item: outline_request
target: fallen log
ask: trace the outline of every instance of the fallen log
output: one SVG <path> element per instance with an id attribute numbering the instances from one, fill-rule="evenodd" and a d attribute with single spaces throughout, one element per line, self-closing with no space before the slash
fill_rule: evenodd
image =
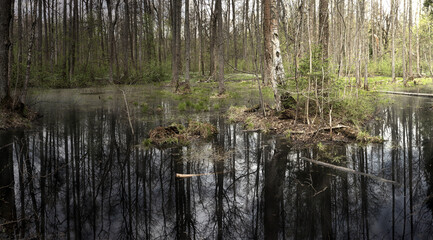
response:
<path id="1" fill-rule="evenodd" d="M 339 124 L 337 125 L 332 127 L 332 129 L 332 130 L 336 129 L 347 128 L 351 128 L 348 126 Z M 325 128 L 321 128 L 316 131 L 317 132 L 324 130 L 330 130 L 331 128 L 331 127 L 323 127 Z"/>
<path id="2" fill-rule="evenodd" d="M 329 130 L 332 128 L 330 127 L 322 127 L 324 128 L 320 128 L 316 130 L 308 132 L 302 131 L 290 131 L 291 134 L 314 134 L 318 132 L 323 131 Z M 333 126 L 332 129 L 333 130 L 335 129 L 350 128 L 349 126 L 338 124 L 340 125 Z"/>
<path id="3" fill-rule="evenodd" d="M 423 93 L 416 93 L 402 92 L 386 91 L 376 91 L 376 92 L 389 94 L 402 95 L 412 96 L 423 97 L 433 98 L 433 94 Z"/>
<path id="4" fill-rule="evenodd" d="M 349 168 L 338 166 L 331 164 L 315 160 L 304 157 L 301 157 L 301 159 L 315 164 L 330 168 L 341 171 L 354 174 L 360 175 L 374 179 L 380 181 L 387 183 L 390 183 L 395 185 L 400 186 L 401 184 L 395 181 L 390 180 L 375 176 L 375 175 L 370 174 L 357 171 Z"/>

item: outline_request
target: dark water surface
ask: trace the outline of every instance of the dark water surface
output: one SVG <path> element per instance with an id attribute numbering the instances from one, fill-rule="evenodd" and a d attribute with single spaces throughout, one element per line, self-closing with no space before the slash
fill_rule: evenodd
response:
<path id="1" fill-rule="evenodd" d="M 401 96 L 386 96 L 395 101 L 378 114 L 370 132 L 387 140 L 384 145 L 322 145 L 305 149 L 294 149 L 283 139 L 261 133 L 244 131 L 241 125 L 228 123 L 220 112 L 190 113 L 177 111 L 177 104 L 148 94 L 156 89 L 146 88 L 127 92 L 131 102 L 147 101 L 149 108 L 144 114 L 139 106 L 131 104 L 135 134 L 131 134 L 121 94 L 114 89 L 103 89 L 95 94 L 80 94 L 80 90 L 61 90 L 38 92 L 32 101 L 45 118 L 32 130 L 0 132 L 0 238 L 83 239 L 329 239 L 433 239 L 433 111 L 428 108 L 433 105 L 433 99 Z M 208 141 L 197 142 L 185 147 L 161 149 L 148 149 L 136 146 L 147 136 L 149 129 L 172 122 L 185 122 L 191 119 L 199 119 L 210 122 L 218 128 L 219 134 Z M 400 186 L 357 175 L 349 174 L 318 166 L 302 160 L 301 156 L 324 161 L 399 182 Z M 190 178 L 176 178 L 176 173 L 216 173 L 220 173 Z"/>

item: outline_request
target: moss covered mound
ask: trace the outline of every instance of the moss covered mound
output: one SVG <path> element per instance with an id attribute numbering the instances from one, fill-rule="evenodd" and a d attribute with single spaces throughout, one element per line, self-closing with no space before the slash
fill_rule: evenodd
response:
<path id="1" fill-rule="evenodd" d="M 0 129 L 4 130 L 14 128 L 31 127 L 31 122 L 40 117 L 38 113 L 33 111 L 20 102 L 19 104 L 13 108 L 10 108 L 11 104 L 0 104 Z"/>

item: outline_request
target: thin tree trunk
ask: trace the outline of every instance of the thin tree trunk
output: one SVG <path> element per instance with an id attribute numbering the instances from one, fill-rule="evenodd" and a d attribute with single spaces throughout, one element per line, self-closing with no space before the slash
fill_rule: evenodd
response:
<path id="1" fill-rule="evenodd" d="M 69 45 L 68 42 L 68 38 L 65 36 L 68 36 L 67 27 L 67 0 L 64 0 L 63 5 L 63 76 L 65 81 L 68 81 L 68 65 L 67 50 Z"/>
<path id="2" fill-rule="evenodd" d="M 9 38 L 10 30 L 10 24 L 12 17 L 12 7 L 13 5 L 12 0 L 6 0 L 2 2 L 2 7 L 0 7 L 0 37 L 1 35 L 0 44 L 0 104 L 11 104 L 5 101 L 9 101 L 10 94 L 9 89 L 9 81 L 8 79 L 9 75 L 8 71 L 9 66 L 8 62 L 9 58 L 9 48 L 11 43 Z"/>
<path id="3" fill-rule="evenodd" d="M 232 18 L 233 32 L 233 36 L 234 54 L 234 58 L 235 62 L 234 65 L 237 70 L 237 40 L 236 23 L 236 15 L 235 0 L 232 0 Z"/>
<path id="4" fill-rule="evenodd" d="M 391 62 L 392 68 L 392 82 L 394 82 L 396 81 L 395 68 L 395 43 L 396 19 L 396 0 L 391 0 L 391 22 L 392 46 L 391 52 L 392 64 Z"/>
<path id="5" fill-rule="evenodd" d="M 37 0 L 38 2 L 38 8 L 37 6 L 38 12 L 37 18 L 38 20 L 38 28 L 37 51 L 38 61 L 39 67 L 42 67 L 43 63 L 42 50 L 42 34 L 43 30 L 42 19 L 42 1 L 44 0 Z"/>
<path id="6" fill-rule="evenodd" d="M 216 55 L 216 66 L 217 66 L 215 70 L 216 72 L 216 79 L 218 82 L 218 94 L 221 95 L 225 93 L 224 78 L 224 56 L 223 31 L 222 10 L 222 0 L 216 0 L 215 3 L 215 11 L 217 27 L 216 26 L 217 31 L 216 50 L 217 48 Z"/>
<path id="7" fill-rule="evenodd" d="M 216 63 L 216 53 L 215 53 L 217 50 L 216 44 L 217 45 L 216 41 L 217 35 L 217 17 L 215 11 L 216 10 L 211 11 L 210 23 L 211 29 L 210 49 L 210 63 L 209 67 L 210 69 L 209 76 L 212 77 L 215 75 L 215 71 L 216 71 L 215 67 Z"/>
<path id="8" fill-rule="evenodd" d="M 416 39 L 416 50 L 417 68 L 417 73 L 418 77 L 421 77 L 422 72 L 421 74 L 420 59 L 420 30 L 418 26 L 417 30 Z M 418 21 L 420 21 L 422 17 L 421 13 L 421 9 L 418 8 Z M 421 0 L 419 0 L 418 5 L 419 6 L 421 6 Z"/>
<path id="9" fill-rule="evenodd" d="M 50 37 L 48 33 L 48 29 L 49 29 L 48 25 L 49 21 L 47 18 L 47 13 L 49 8 L 47 6 L 47 0 L 43 0 L 43 7 L 44 27 L 45 39 L 44 44 L 44 48 L 43 50 L 45 54 L 43 57 L 45 58 L 44 61 L 45 62 L 49 62 L 50 49 L 49 45 L 49 41 Z M 49 17 L 49 14 L 48 15 Z"/>
<path id="10" fill-rule="evenodd" d="M 11 19 L 9 22 L 9 40 L 8 59 L 8 74 L 7 81 L 8 95 L 10 96 L 12 73 L 13 66 L 14 60 L 14 49 L 13 51 L 14 43 L 14 18 L 15 12 L 14 14 L 15 5 L 15 1 L 12 1 L 12 4 L 11 9 L 13 9 L 11 12 Z M 1 102 L 1 97 L 0 100 Z"/>
<path id="11" fill-rule="evenodd" d="M 409 0 L 408 5 L 409 3 L 409 12 L 408 31 L 408 43 L 409 47 L 408 52 L 408 79 L 414 78 L 413 77 L 412 70 L 412 0 Z"/>
<path id="12" fill-rule="evenodd" d="M 249 0 L 245 0 L 244 13 L 244 25 L 243 43 L 244 49 L 243 53 L 244 65 L 246 65 L 247 59 L 248 34 L 249 20 Z"/>
<path id="13" fill-rule="evenodd" d="M 162 4 L 162 0 L 159 0 L 158 3 L 158 11 L 157 15 L 158 19 L 158 27 L 157 31 L 158 35 L 158 56 L 159 64 L 161 67 L 162 63 L 162 54 L 163 56 L 162 50 L 163 42 L 162 23 L 162 17 L 163 15 L 162 10 L 163 12 Z"/>
<path id="14" fill-rule="evenodd" d="M 189 4 L 189 0 L 185 0 L 185 22 L 184 26 L 185 38 L 185 90 L 189 92 L 190 86 L 190 44 L 190 25 Z"/>
<path id="15" fill-rule="evenodd" d="M 18 45 L 18 57 L 16 67 L 16 78 L 14 94 L 14 102 L 15 102 L 17 95 L 16 97 L 17 91 L 17 84 L 22 81 L 21 69 L 23 50 L 22 42 L 23 38 L 23 34 L 22 15 L 22 0 L 18 0 L 18 10 L 17 8 L 18 14 L 18 27 L 17 31 Z"/>
<path id="16" fill-rule="evenodd" d="M 403 7 L 404 10 L 403 15 L 403 34 L 402 39 L 403 37 L 402 46 L 402 61 L 403 77 L 403 81 L 405 87 L 407 84 L 408 78 L 407 80 L 406 65 L 406 26 L 407 19 L 406 10 L 407 5 L 406 4 L 406 0 L 404 0 Z"/>
<path id="17" fill-rule="evenodd" d="M 129 17 L 130 19 L 129 12 L 129 5 L 128 0 L 124 0 L 124 10 L 123 29 L 123 42 L 122 40 L 123 48 L 123 74 L 124 74 L 123 78 L 126 80 L 128 79 L 129 71 L 128 57 L 129 55 L 129 37 L 130 33 L 129 24 Z"/>
<path id="18" fill-rule="evenodd" d="M 181 11 L 181 7 L 182 5 L 180 1 L 172 0 L 171 1 L 171 13 L 172 35 L 172 84 L 175 88 L 175 92 L 177 92 L 179 87 L 180 61 L 180 30 L 181 15 L 180 17 Z"/>
<path id="19" fill-rule="evenodd" d="M 34 19 L 33 24 L 32 22 L 30 37 L 27 54 L 26 69 L 25 79 L 22 90 L 20 94 L 20 96 L 17 101 L 22 101 L 20 102 L 25 103 L 27 92 L 28 83 L 30 78 L 30 74 L 32 59 L 32 55 L 33 47 L 35 40 L 35 34 L 37 22 L 36 8 L 34 6 L 34 14 L 33 12 Z"/>

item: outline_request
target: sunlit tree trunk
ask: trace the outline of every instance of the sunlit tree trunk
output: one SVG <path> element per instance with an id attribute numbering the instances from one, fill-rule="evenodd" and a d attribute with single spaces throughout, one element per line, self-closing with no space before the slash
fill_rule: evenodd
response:
<path id="1" fill-rule="evenodd" d="M 272 86 L 277 111 L 281 111 L 281 97 L 278 88 L 279 84 L 283 83 L 284 75 L 284 69 L 282 63 L 282 58 L 280 48 L 278 29 L 278 12 L 276 8 L 276 0 L 263 0 L 262 4 L 264 5 L 264 22 L 263 26 L 264 40 L 264 61 L 265 59 L 264 76 L 265 82 L 270 82 Z"/>
<path id="2" fill-rule="evenodd" d="M 421 74 L 420 59 L 420 29 L 418 26 L 417 30 L 416 39 L 416 53 L 417 69 L 417 73 L 418 77 L 421 77 L 422 72 Z M 418 21 L 420 21 L 422 17 L 421 10 L 422 9 L 418 9 L 418 15 L 417 13 L 418 19 Z M 419 6 L 421 6 L 421 0 L 419 0 L 418 5 Z"/>
<path id="3" fill-rule="evenodd" d="M 408 77 L 409 79 L 413 78 L 412 69 L 412 0 L 409 0 L 408 5 L 409 3 L 409 10 L 408 33 L 408 71 Z"/>
<path id="4" fill-rule="evenodd" d="M 392 72 L 392 82 L 394 82 L 396 81 L 395 68 L 395 36 L 396 28 L 395 30 L 396 20 L 396 2 L 395 0 L 391 0 L 391 31 L 392 37 L 391 42 L 392 40 L 391 56 L 392 60 L 391 58 L 392 64 L 391 62 Z"/>
<path id="5" fill-rule="evenodd" d="M 406 31 L 407 13 L 406 6 L 407 8 L 406 0 L 404 0 L 403 3 L 403 10 L 404 8 L 403 15 L 403 22 L 402 47 L 402 61 L 403 77 L 403 81 L 405 87 L 407 84 L 408 78 L 406 70 Z"/>

